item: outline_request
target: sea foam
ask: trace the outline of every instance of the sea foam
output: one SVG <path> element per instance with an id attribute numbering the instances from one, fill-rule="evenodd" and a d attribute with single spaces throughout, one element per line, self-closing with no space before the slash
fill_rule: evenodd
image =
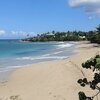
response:
<path id="1" fill-rule="evenodd" d="M 64 48 L 73 46 L 73 44 L 67 43 L 68 44 L 63 44 L 57 45 L 59 49 L 60 48 Z"/>

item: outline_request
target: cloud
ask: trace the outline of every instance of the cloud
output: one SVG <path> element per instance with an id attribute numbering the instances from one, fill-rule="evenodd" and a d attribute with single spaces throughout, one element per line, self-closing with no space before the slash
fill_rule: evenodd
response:
<path id="1" fill-rule="evenodd" d="M 4 30 L 0 30 L 0 36 L 7 34 L 6 33 L 6 31 Z"/>
<path id="2" fill-rule="evenodd" d="M 24 37 L 29 36 L 33 36 L 34 32 L 30 32 L 18 31 L 11 31 L 11 34 L 15 36 L 23 36 Z"/>
<path id="3" fill-rule="evenodd" d="M 11 34 L 14 35 L 20 35 L 18 36 L 22 35 L 20 36 L 26 36 L 26 32 L 20 31 L 12 31 Z"/>
<path id="4" fill-rule="evenodd" d="M 69 5 L 72 7 L 83 7 L 84 8 L 86 13 L 90 18 L 93 17 L 99 16 L 100 18 L 100 0 L 69 0 Z"/>
<path id="5" fill-rule="evenodd" d="M 3 38 L 23 38 L 30 37 L 34 36 L 34 32 L 30 32 L 20 31 L 10 31 L 0 30 L 0 39 Z"/>

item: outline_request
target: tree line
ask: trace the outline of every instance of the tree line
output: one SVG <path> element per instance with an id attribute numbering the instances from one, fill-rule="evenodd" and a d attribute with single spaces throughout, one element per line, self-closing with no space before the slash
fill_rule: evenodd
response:
<path id="1" fill-rule="evenodd" d="M 85 32 L 83 31 L 74 31 L 60 32 L 55 32 L 55 31 L 39 34 L 36 35 L 38 36 L 30 37 L 29 38 L 29 34 L 27 38 L 21 40 L 24 41 L 38 42 L 53 41 L 76 41 L 87 40 L 91 42 L 92 43 L 99 43 L 100 45 L 100 26 L 99 24 L 96 28 L 96 30 L 92 31 Z"/>

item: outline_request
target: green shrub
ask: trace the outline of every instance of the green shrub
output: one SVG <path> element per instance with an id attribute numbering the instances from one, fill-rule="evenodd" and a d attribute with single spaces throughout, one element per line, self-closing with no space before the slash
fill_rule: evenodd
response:
<path id="1" fill-rule="evenodd" d="M 88 69 L 92 69 L 93 67 L 93 71 L 97 71 L 97 73 L 94 73 L 94 75 L 93 80 L 89 81 L 88 80 L 87 78 L 79 79 L 77 82 L 81 85 L 79 86 L 85 87 L 86 85 L 90 85 L 88 86 L 93 90 L 98 90 L 98 93 L 96 95 L 89 97 L 86 96 L 84 92 L 80 92 L 78 93 L 79 95 L 79 100 L 93 100 L 100 92 L 100 87 L 98 87 L 98 85 L 100 82 L 100 55 L 97 55 L 93 58 L 91 58 L 84 63 L 82 63 L 82 67 Z"/>

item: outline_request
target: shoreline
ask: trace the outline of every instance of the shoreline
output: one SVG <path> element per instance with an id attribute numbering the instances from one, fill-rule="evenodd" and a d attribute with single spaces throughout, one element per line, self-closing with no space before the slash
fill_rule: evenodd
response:
<path id="1" fill-rule="evenodd" d="M 9 66 L 5 68 L 1 68 L 0 73 L 0 83 L 4 83 L 8 81 L 10 76 L 11 76 L 12 73 L 19 69 L 25 68 L 33 65 L 38 64 L 49 63 L 55 61 L 53 62 L 57 61 L 61 61 L 65 59 L 67 59 L 72 56 L 75 55 L 74 50 L 70 51 L 74 54 L 71 54 L 68 56 L 63 57 L 65 56 L 61 57 L 63 58 L 59 58 L 51 59 L 51 60 L 47 58 L 46 60 L 42 60 L 38 62 L 34 62 L 33 60 L 33 63 L 29 64 L 20 65 L 16 66 Z M 71 43 L 75 44 L 69 48 L 74 48 L 75 49 L 78 44 L 78 42 L 72 42 L 74 41 L 70 42 Z M 62 51 L 65 52 L 66 51 L 68 47 L 66 47 L 66 49 Z M 59 48 L 57 49 L 62 49 L 60 48 Z M 60 52 L 60 51 L 59 50 L 59 52 Z M 52 54 L 53 54 L 53 53 L 52 52 Z"/>
<path id="2" fill-rule="evenodd" d="M 44 62 L 36 64 L 28 65 L 22 68 L 20 68 L 14 71 L 9 78 L 7 82 L 0 84 L 0 92 L 1 96 L 0 98 L 3 98 L 3 100 L 10 100 L 11 95 L 12 96 L 15 97 L 15 95 L 18 99 L 16 100 L 42 100 L 40 99 L 45 100 L 78 100 L 78 92 L 82 90 L 83 92 L 83 90 L 90 95 L 90 94 L 94 94 L 87 88 L 83 88 L 78 85 L 77 82 L 78 79 L 83 77 L 82 70 L 85 75 L 85 76 L 90 77 L 92 74 L 92 72 L 81 68 L 81 63 L 85 61 L 89 58 L 95 56 L 96 53 L 100 53 L 100 48 L 95 45 L 97 44 L 92 44 L 81 42 L 80 42 L 75 49 L 76 54 L 74 55 L 73 55 L 67 59 L 65 59 L 61 60 Z"/>
<path id="3" fill-rule="evenodd" d="M 88 44 L 89 42 L 90 47 L 98 47 L 98 44 L 92 43 L 91 43 L 88 41 L 81 41 L 83 42 L 78 42 L 74 50 L 72 51 L 75 53 L 69 56 L 66 56 L 66 58 L 59 59 L 47 61 L 39 62 L 36 63 L 23 65 L 17 69 L 24 68 L 30 66 L 34 65 L 32 66 L 39 64 L 43 64 L 48 63 L 61 61 L 65 60 L 69 60 L 69 59 L 74 57 L 81 53 L 81 51 L 82 49 L 81 50 L 77 49 L 82 47 L 81 46 L 82 43 L 84 47 L 81 48 L 89 48 L 87 47 L 85 47 L 84 44 Z M 93 57 L 92 55 L 90 58 Z M 100 53 L 99 52 L 99 54 L 100 54 Z M 16 69 L 16 68 L 15 67 L 15 69 Z"/>
<path id="4" fill-rule="evenodd" d="M 71 42 L 65 43 L 66 42 L 61 43 L 57 42 L 58 43 L 54 43 L 50 42 L 51 43 L 47 43 L 43 44 L 43 47 L 41 48 L 38 46 L 42 46 L 42 43 L 39 43 L 31 44 L 32 45 L 30 48 L 30 44 L 25 43 L 24 44 L 20 44 L 20 46 L 23 45 L 28 46 L 29 44 L 29 48 L 33 49 L 31 50 L 26 50 L 28 49 L 24 50 L 24 48 L 21 52 L 20 49 L 17 53 L 17 50 L 15 53 L 15 51 L 10 55 L 8 52 L 9 56 L 6 56 L 2 57 L 1 55 L 0 61 L 0 65 L 1 63 L 0 68 L 2 72 L 3 68 L 4 70 L 8 69 L 9 70 L 10 68 L 23 66 L 28 64 L 32 64 L 36 63 L 35 64 L 39 62 L 51 61 L 56 60 L 60 60 L 64 58 L 66 58 L 66 56 L 68 56 L 72 54 L 72 50 L 73 51 L 75 46 L 73 46 L 77 44 L 75 42 L 75 44 Z M 35 45 L 37 45 L 36 48 L 39 48 L 35 50 Z M 11 42 L 13 43 L 14 42 L 16 46 L 16 41 Z M 2 54 L 4 53 L 2 52 L 1 52 Z M 67 54 L 66 52 L 67 50 Z M 11 62 L 13 63 L 10 63 Z"/>
<path id="5" fill-rule="evenodd" d="M 58 61 L 68 60 L 70 58 L 76 55 L 80 52 L 77 50 L 77 48 L 81 43 L 83 44 L 85 42 L 82 41 L 82 42 L 74 42 L 76 47 L 74 47 L 73 54 L 69 56 L 66 56 L 66 58 L 63 58 L 63 59 L 49 60 L 49 61 L 41 61 L 41 62 L 32 63 L 32 64 L 21 65 L 21 66 L 18 66 L 14 68 L 10 68 L 10 69 L 7 68 L 7 69 L 4 70 L 0 72 L 1 75 L 1 77 L 0 77 L 0 84 L 4 83 L 9 81 L 9 79 L 12 73 L 16 72 L 16 71 L 24 68 L 26 68 L 31 66 L 34 66 L 34 65 L 41 65 L 41 64 L 52 63 L 52 62 L 58 62 Z M 86 41 L 87 42 L 87 41 Z M 7 69 L 8 69 L 8 70 Z"/>

